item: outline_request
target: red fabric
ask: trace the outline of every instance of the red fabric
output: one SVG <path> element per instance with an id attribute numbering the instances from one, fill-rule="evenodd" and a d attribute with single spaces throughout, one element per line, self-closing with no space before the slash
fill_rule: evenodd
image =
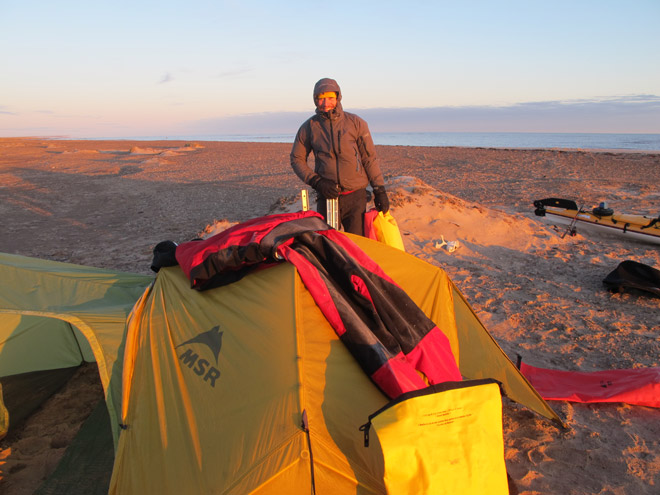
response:
<path id="1" fill-rule="evenodd" d="M 651 407 L 660 407 L 660 368 L 621 369 L 590 372 L 567 371 L 539 368 L 522 363 L 520 370 L 545 400 L 562 400 L 587 403 L 604 402 L 620 402 Z"/>
<path id="2" fill-rule="evenodd" d="M 403 353 L 400 353 L 395 356 L 390 358 L 377 370 L 371 376 L 371 378 L 387 396 L 393 399 L 404 393 L 425 388 L 428 386 L 420 374 L 417 373 Z"/>
<path id="3" fill-rule="evenodd" d="M 208 256 L 229 247 L 238 246 L 245 246 L 251 244 L 257 244 L 272 230 L 274 225 L 311 216 L 323 217 L 316 212 L 306 211 L 278 214 L 256 218 L 234 226 L 205 240 L 182 243 L 176 248 L 176 259 L 186 276 L 190 277 L 192 269 L 196 266 L 201 265 Z"/>
<path id="4" fill-rule="evenodd" d="M 282 245 L 279 249 L 283 256 L 296 267 L 305 286 L 312 296 L 315 302 L 322 312 L 339 337 L 343 336 L 346 331 L 342 318 L 330 294 L 327 290 L 324 281 L 319 272 L 314 266 L 310 264 L 306 258 L 296 251 L 289 248 L 288 245 Z"/>
<path id="5" fill-rule="evenodd" d="M 366 212 L 364 218 L 364 229 L 365 237 L 369 238 L 373 240 L 378 240 L 378 239 L 374 225 L 374 221 L 379 211 L 373 208 Z"/>
<path id="6" fill-rule="evenodd" d="M 427 333 L 413 350 L 405 356 L 411 366 L 420 371 L 428 378 L 431 384 L 441 383 L 445 381 L 462 381 L 462 376 L 459 370 L 448 339 L 442 331 L 437 326 Z"/>
<path id="7" fill-rule="evenodd" d="M 373 299 L 370 294 L 367 286 L 363 279 L 358 276 L 354 274 L 350 276 L 353 284 L 355 291 L 363 296 L 369 300 L 371 304 L 375 304 L 374 303 Z"/>

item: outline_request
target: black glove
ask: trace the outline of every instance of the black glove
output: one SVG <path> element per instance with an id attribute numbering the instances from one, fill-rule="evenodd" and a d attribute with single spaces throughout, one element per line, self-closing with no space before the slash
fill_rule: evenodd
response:
<path id="1" fill-rule="evenodd" d="M 374 204 L 377 210 L 381 212 L 386 213 L 389 209 L 389 200 L 384 186 L 377 186 L 373 188 L 374 196 Z"/>
<path id="2" fill-rule="evenodd" d="M 327 199 L 334 199 L 339 197 L 339 191 L 336 183 L 331 180 L 320 177 L 316 180 L 309 184 L 322 196 Z"/>
<path id="3" fill-rule="evenodd" d="M 160 268 L 178 265 L 175 254 L 177 245 L 175 242 L 169 240 L 160 242 L 156 245 L 153 251 L 154 255 L 152 263 L 150 268 L 155 272 L 159 272 Z"/>

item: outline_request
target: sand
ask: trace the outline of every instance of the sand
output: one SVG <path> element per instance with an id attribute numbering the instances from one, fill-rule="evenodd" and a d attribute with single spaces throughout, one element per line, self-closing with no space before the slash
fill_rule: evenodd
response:
<path id="1" fill-rule="evenodd" d="M 500 346 L 514 360 L 519 353 L 527 363 L 540 367 L 587 371 L 660 366 L 659 315 L 660 299 L 637 293 L 609 293 L 601 280 L 623 260 L 630 259 L 660 268 L 659 246 L 585 233 L 562 237 L 565 228 L 554 228 L 533 215 L 533 200 L 561 196 L 592 207 L 605 200 L 616 210 L 656 216 L 660 213 L 660 154 L 604 151 L 530 150 L 380 146 L 378 151 L 388 183 L 393 212 L 410 253 L 445 268 Z M 0 138 L 0 251 L 144 274 L 148 274 L 153 246 L 163 240 L 187 241 L 219 222 L 221 226 L 294 207 L 302 185 L 288 166 L 289 145 L 268 143 L 81 141 Z M 660 410 L 617 403 L 604 404 L 550 403 L 570 428 L 564 430 L 524 408 L 504 400 L 504 437 L 507 468 L 521 494 L 660 494 Z M 54 467 L 82 421 L 102 395 L 93 367 L 83 369 L 68 387 L 0 444 L 0 493 L 29 494 Z M 439 246 L 442 240 L 459 242 L 453 253 Z"/>

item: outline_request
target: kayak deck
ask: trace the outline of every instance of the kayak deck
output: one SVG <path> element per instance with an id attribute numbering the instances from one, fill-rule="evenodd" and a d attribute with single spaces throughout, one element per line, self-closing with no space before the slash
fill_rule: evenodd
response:
<path id="1" fill-rule="evenodd" d="M 626 235 L 631 238 L 660 244 L 660 217 L 622 213 L 616 213 L 603 203 L 591 210 L 579 207 L 574 201 L 557 198 L 546 198 L 546 199 L 534 201 L 535 211 L 536 216 L 544 217 L 550 222 L 573 226 L 576 230 L 582 228 L 621 235 Z"/>

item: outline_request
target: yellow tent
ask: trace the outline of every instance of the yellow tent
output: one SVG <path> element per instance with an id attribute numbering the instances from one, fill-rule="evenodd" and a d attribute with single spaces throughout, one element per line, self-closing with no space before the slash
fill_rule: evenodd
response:
<path id="1" fill-rule="evenodd" d="M 126 287 L 131 298 L 139 285 L 143 290 L 120 333 L 109 346 L 116 353 L 116 360 L 103 344 L 108 332 L 93 335 L 94 323 L 84 323 L 93 330 L 82 335 L 99 343 L 92 353 L 103 359 L 108 406 L 117 444 L 110 492 L 117 494 L 146 493 L 309 494 L 313 485 L 317 493 L 358 494 L 385 493 L 383 455 L 377 440 L 365 448 L 359 427 L 388 401 L 363 372 L 332 330 L 291 264 L 285 263 L 253 273 L 230 285 L 202 292 L 191 290 L 189 281 L 178 267 L 162 268 L 152 286 L 144 290 L 146 280 L 139 277 Z M 464 378 L 495 378 L 510 398 L 555 421 L 560 419 L 524 378 L 491 337 L 444 271 L 403 252 L 366 238 L 351 236 L 448 336 Z M 18 290 L 40 292 L 40 300 L 31 302 L 41 312 L 51 296 L 49 284 L 29 285 Z M 0 289 L 0 313 L 27 314 L 28 310 L 8 301 Z M 53 314 L 66 315 L 69 307 L 61 301 Z M 127 306 L 115 305 L 118 315 Z M 78 328 L 71 317 L 65 321 Z M 0 347 L 0 364 L 5 359 Z"/>
<path id="2" fill-rule="evenodd" d="M 123 423 L 110 493 L 202 493 L 309 494 L 313 483 L 316 493 L 384 493 L 382 453 L 377 442 L 365 449 L 359 427 L 389 400 L 372 384 L 329 326 L 292 265 L 286 263 L 251 275 L 233 284 L 200 293 L 189 288 L 190 283 L 179 268 L 162 269 L 153 288 L 140 300 L 129 322 L 124 360 Z M 491 377 L 501 381 L 509 395 L 549 417 L 556 417 L 492 339 L 443 270 L 382 244 L 362 238 L 352 237 L 413 299 L 448 334 L 463 375 L 468 378 Z"/>

